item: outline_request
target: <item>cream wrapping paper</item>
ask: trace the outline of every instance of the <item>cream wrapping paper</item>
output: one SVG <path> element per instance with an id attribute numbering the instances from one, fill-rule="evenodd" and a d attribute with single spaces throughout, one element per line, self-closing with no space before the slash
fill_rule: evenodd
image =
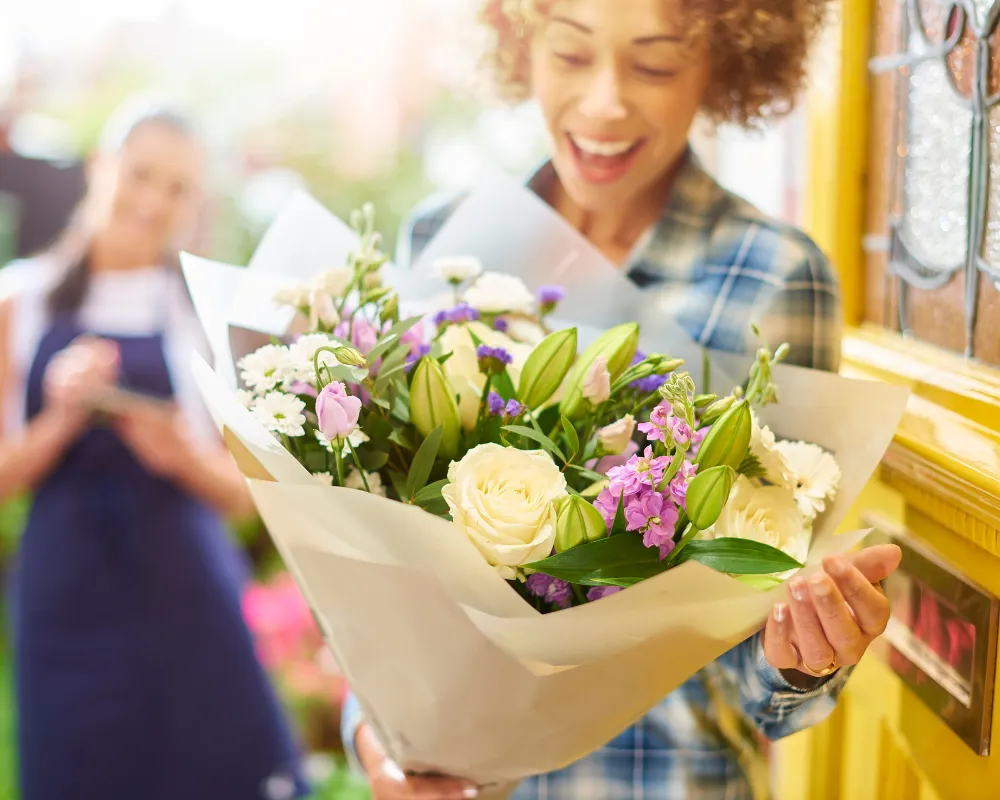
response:
<path id="1" fill-rule="evenodd" d="M 254 501 L 280 553 L 310 605 L 337 662 L 387 751 L 405 770 L 455 773 L 506 793 L 519 779 L 567 766 L 616 736 L 702 667 L 761 628 L 772 605 L 787 596 L 784 585 L 762 592 L 693 561 L 596 603 L 542 616 L 512 590 L 454 525 L 413 507 L 358 491 L 321 486 L 234 398 L 233 343 L 249 329 L 277 336 L 287 332 L 292 318 L 263 301 L 279 275 L 299 280 L 342 263 L 352 244 L 341 223 L 308 198 L 299 198 L 270 231 L 248 270 L 184 256 L 184 267 L 198 312 L 209 332 L 218 371 L 196 358 L 195 375 L 204 399 L 249 482 Z M 818 520 L 806 573 L 813 571 L 827 553 L 845 552 L 859 542 L 866 532 L 833 533 L 885 453 L 902 414 L 907 392 L 896 387 L 780 365 L 774 369 L 782 400 L 762 415 L 778 437 L 814 441 L 834 453 L 844 474 L 833 506 Z M 535 209 L 528 200 L 522 225 L 535 224 L 532 243 L 554 258 L 561 251 L 546 244 L 545 230 L 582 254 L 572 263 L 581 264 L 594 255 Z M 567 321 L 604 325 L 642 317 L 634 300 L 603 304 L 599 319 L 584 320 L 584 303 L 559 309 Z M 420 267 L 412 272 L 387 269 L 388 279 L 405 291 L 428 298 L 441 289 Z M 607 291 L 627 294 L 622 277 L 606 264 L 602 273 L 593 264 L 584 270 Z M 661 349 L 673 353 L 692 344 L 668 324 L 653 324 Z M 716 381 L 741 372 L 746 359 L 716 354 L 711 362 Z M 451 245 L 438 254 L 465 254 L 470 248 Z"/>

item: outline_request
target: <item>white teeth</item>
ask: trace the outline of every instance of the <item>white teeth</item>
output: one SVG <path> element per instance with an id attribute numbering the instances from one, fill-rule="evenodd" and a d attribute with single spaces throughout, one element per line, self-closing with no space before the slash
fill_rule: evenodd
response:
<path id="1" fill-rule="evenodd" d="M 637 140 L 615 142 L 607 141 L 598 141 L 571 135 L 571 139 L 578 148 L 584 152 L 593 155 L 610 157 L 623 154 L 631 149 L 635 144 Z"/>

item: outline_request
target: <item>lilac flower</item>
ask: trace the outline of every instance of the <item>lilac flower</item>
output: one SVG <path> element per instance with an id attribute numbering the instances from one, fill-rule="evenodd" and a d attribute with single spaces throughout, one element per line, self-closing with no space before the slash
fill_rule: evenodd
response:
<path id="1" fill-rule="evenodd" d="M 670 483 L 669 490 L 670 497 L 681 507 L 686 508 L 686 494 L 690 483 L 697 473 L 697 465 L 689 461 L 684 461 L 677 474 Z"/>
<path id="2" fill-rule="evenodd" d="M 556 305 L 564 299 L 566 293 L 564 288 L 560 286 L 542 286 L 538 292 L 538 300 L 543 312 L 551 311 Z"/>
<path id="3" fill-rule="evenodd" d="M 506 333 L 509 327 L 508 322 L 504 319 L 500 317 L 496 317 L 493 322 L 493 328 L 497 331 L 502 333 Z"/>
<path id="4" fill-rule="evenodd" d="M 526 587 L 529 593 L 559 608 L 567 608 L 571 605 L 572 591 L 569 583 L 537 572 L 527 578 Z"/>
<path id="5" fill-rule="evenodd" d="M 602 586 L 591 588 L 587 594 L 587 599 L 592 602 L 599 600 L 622 591 L 622 587 L 614 586 Z"/>
<path id="6" fill-rule="evenodd" d="M 512 419 L 519 417 L 524 411 L 524 406 L 516 400 L 512 399 L 507 402 L 504 412 L 505 416 Z"/>
<path id="7" fill-rule="evenodd" d="M 612 468 L 608 473 L 610 480 L 610 488 L 618 494 L 630 495 L 639 493 L 644 486 L 653 487 L 661 480 L 669 462 L 669 457 L 662 457 L 652 458 L 652 448 L 647 446 L 642 456 L 634 455 L 624 466 Z"/>
<path id="8" fill-rule="evenodd" d="M 505 409 L 505 405 L 502 397 L 495 391 L 491 390 L 488 394 L 487 399 L 487 408 L 490 415 L 495 416 L 502 416 Z"/>

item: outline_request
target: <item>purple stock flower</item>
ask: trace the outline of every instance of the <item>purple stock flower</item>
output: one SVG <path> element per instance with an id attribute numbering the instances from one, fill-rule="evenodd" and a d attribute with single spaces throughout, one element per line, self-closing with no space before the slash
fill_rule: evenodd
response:
<path id="1" fill-rule="evenodd" d="M 541 286 L 538 292 L 538 301 L 544 310 L 550 310 L 563 300 L 566 293 L 564 288 L 560 286 Z"/>
<path id="2" fill-rule="evenodd" d="M 617 495 L 608 488 L 604 488 L 592 505 L 600 512 L 609 530 L 613 525 L 617 512 L 621 496 L 620 491 Z"/>
<path id="3" fill-rule="evenodd" d="M 696 456 L 699 450 L 701 445 L 708 434 L 711 426 L 707 426 L 693 432 L 691 439 L 691 445 L 688 451 L 691 456 Z"/>
<path id="4" fill-rule="evenodd" d="M 622 591 L 622 587 L 614 586 L 601 586 L 599 587 L 594 587 L 588 590 L 587 599 L 591 602 L 599 600 Z"/>
<path id="5" fill-rule="evenodd" d="M 504 410 L 505 416 L 513 419 L 520 416 L 523 412 L 524 408 L 521 403 L 514 399 L 510 399 L 507 403 Z"/>
<path id="6" fill-rule="evenodd" d="M 623 495 L 638 494 L 644 486 L 649 487 L 655 486 L 662 478 L 669 462 L 669 457 L 662 457 L 652 458 L 652 448 L 647 446 L 643 454 L 633 456 L 624 466 L 615 467 L 608 471 L 608 476 L 610 480 L 609 488 L 618 496 Z"/>
<path id="7" fill-rule="evenodd" d="M 487 399 L 487 409 L 491 416 L 502 416 L 505 409 L 505 405 L 502 397 L 495 391 L 491 390 L 488 394 Z"/>
<path id="8" fill-rule="evenodd" d="M 572 590 L 569 583 L 537 572 L 527 578 L 526 587 L 529 593 L 559 608 L 567 608 L 571 605 Z"/>
<path id="9" fill-rule="evenodd" d="M 496 317 L 493 322 L 493 328 L 497 331 L 502 333 L 506 333 L 509 327 L 508 322 L 504 319 L 500 317 Z"/>
<path id="10" fill-rule="evenodd" d="M 669 490 L 670 497 L 680 506 L 686 508 L 686 494 L 690 483 L 697 473 L 697 465 L 689 461 L 684 461 L 677 474 L 670 483 Z"/>
<path id="11" fill-rule="evenodd" d="M 365 356 L 373 349 L 379 338 L 379 330 L 367 320 L 360 316 L 356 316 L 349 322 L 343 321 L 334 329 L 334 335 L 340 338 L 349 340 L 354 347 Z"/>
<path id="12" fill-rule="evenodd" d="M 667 444 L 674 443 L 683 446 L 691 442 L 693 434 L 690 426 L 682 419 L 673 415 L 671 408 L 667 403 L 660 403 L 651 411 L 649 423 L 639 423 L 638 428 L 641 432 L 646 434 L 649 441 L 659 441 Z"/>

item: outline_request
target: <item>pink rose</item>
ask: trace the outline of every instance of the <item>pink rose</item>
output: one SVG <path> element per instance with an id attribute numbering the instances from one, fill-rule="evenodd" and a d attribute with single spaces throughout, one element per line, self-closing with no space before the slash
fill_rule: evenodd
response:
<path id="1" fill-rule="evenodd" d="M 331 441 L 346 439 L 356 430 L 362 403 L 360 399 L 347 394 L 344 384 L 339 382 L 333 382 L 325 386 L 320 393 L 316 401 L 316 410 L 320 430 Z"/>

